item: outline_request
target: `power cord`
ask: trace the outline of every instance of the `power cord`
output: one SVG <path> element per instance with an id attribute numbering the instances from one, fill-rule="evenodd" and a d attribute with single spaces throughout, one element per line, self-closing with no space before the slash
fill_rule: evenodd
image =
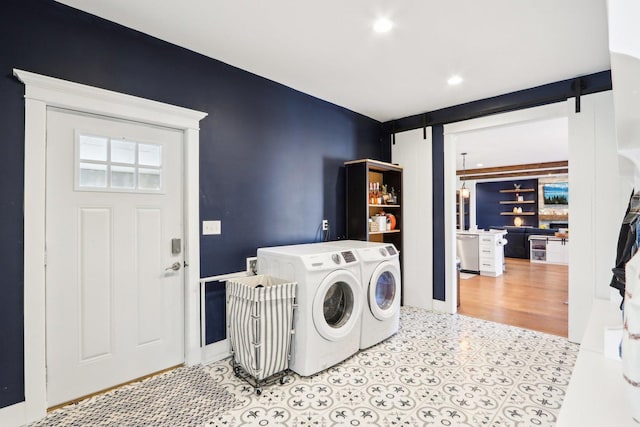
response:
<path id="1" fill-rule="evenodd" d="M 322 241 L 326 242 L 329 241 L 330 237 L 330 225 L 328 225 L 326 230 L 323 231 Z"/>

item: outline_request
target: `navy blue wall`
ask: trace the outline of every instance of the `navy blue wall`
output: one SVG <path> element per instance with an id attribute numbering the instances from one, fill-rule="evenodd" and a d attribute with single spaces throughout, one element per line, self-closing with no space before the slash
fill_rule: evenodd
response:
<path id="1" fill-rule="evenodd" d="M 534 212 L 536 215 L 522 215 L 518 216 L 523 220 L 523 226 L 538 226 L 538 179 L 528 179 L 526 180 L 520 180 L 476 183 L 476 223 L 479 228 L 483 229 L 487 229 L 493 226 L 513 226 L 515 216 L 507 215 L 500 215 L 501 212 L 506 212 L 511 211 L 515 207 L 521 207 L 524 212 Z M 518 204 L 500 204 L 500 201 L 512 201 L 516 200 L 515 193 L 500 193 L 500 190 L 514 190 L 514 184 L 519 184 L 521 189 L 534 189 L 534 192 L 528 192 L 518 193 L 527 201 L 533 201 L 536 203 Z"/>
<path id="2" fill-rule="evenodd" d="M 433 298 L 441 301 L 445 301 L 445 275 L 444 262 L 445 220 L 444 213 L 445 206 L 444 201 L 444 129 L 443 125 L 434 125 L 432 129 L 433 140 L 432 147 L 433 206 L 433 221 L 432 225 L 433 231 L 434 252 L 433 289 Z M 444 286 L 435 286 L 436 283 L 442 283 Z M 442 247 L 438 242 L 442 242 Z"/>
<path id="3" fill-rule="evenodd" d="M 344 161 L 359 158 L 389 159 L 389 144 L 380 139 L 380 123 L 355 113 L 219 62 L 48 0 L 12 0 L 3 2 L 0 23 L 3 34 L 0 40 L 0 120 L 3 166 L 0 170 L 0 213 L 0 269 L 3 273 L 0 306 L 0 408 L 24 400 L 23 371 L 23 239 L 24 87 L 12 75 L 12 69 L 16 68 L 207 112 L 209 116 L 201 122 L 200 171 L 200 218 L 222 220 L 222 235 L 201 237 L 201 273 L 203 277 L 245 269 L 245 257 L 254 255 L 259 246 L 306 242 L 318 240 L 321 219 L 330 219 L 332 239 L 344 235 Z M 209 341 L 215 341 L 224 335 L 224 297 L 222 286 L 210 285 L 206 304 L 212 315 L 206 320 L 210 327 Z"/>

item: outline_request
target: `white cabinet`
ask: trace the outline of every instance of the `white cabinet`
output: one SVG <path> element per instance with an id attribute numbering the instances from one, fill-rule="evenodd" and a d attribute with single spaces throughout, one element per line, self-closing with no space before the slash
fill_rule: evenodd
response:
<path id="1" fill-rule="evenodd" d="M 536 263 L 542 263 L 561 264 L 568 265 L 569 261 L 569 240 L 566 238 L 562 238 L 549 235 L 550 236 L 540 235 L 533 235 L 529 237 L 530 247 L 530 261 Z"/>
<path id="2" fill-rule="evenodd" d="M 547 241 L 547 262 L 555 264 L 563 264 L 568 265 L 569 259 L 569 243 L 568 239 L 562 239 L 558 240 L 551 240 Z"/>
<path id="3" fill-rule="evenodd" d="M 491 276 L 495 277 L 503 274 L 504 266 L 504 254 L 502 242 L 503 234 L 492 232 L 491 233 L 479 234 L 479 266 L 480 274 L 486 276 Z"/>
<path id="4" fill-rule="evenodd" d="M 457 255 L 461 261 L 461 269 L 471 271 L 479 271 L 480 275 L 497 277 L 503 274 L 504 270 L 504 262 L 503 237 L 506 231 L 496 230 L 489 231 L 479 230 L 473 231 L 457 231 Z M 460 244 L 463 242 L 467 244 Z"/>

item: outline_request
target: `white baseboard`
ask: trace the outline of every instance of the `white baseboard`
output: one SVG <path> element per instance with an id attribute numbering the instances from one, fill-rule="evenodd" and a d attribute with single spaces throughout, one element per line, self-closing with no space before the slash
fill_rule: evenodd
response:
<path id="1" fill-rule="evenodd" d="M 229 339 L 225 339 L 220 341 L 207 345 L 202 349 L 202 358 L 201 362 L 203 365 L 210 364 L 228 357 L 231 356 L 231 348 Z"/>
<path id="2" fill-rule="evenodd" d="M 449 310 L 449 305 L 446 301 L 442 301 L 434 299 L 433 302 L 433 311 L 445 313 L 454 314 Z"/>
<path id="3" fill-rule="evenodd" d="M 21 402 L 16 404 L 2 408 L 0 410 L 0 425 L 7 427 L 17 427 L 36 420 L 28 420 L 26 416 L 26 402 Z"/>

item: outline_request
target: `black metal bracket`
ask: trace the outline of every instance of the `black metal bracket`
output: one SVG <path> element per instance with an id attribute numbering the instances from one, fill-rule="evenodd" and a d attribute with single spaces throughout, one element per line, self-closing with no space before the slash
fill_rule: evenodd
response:
<path id="1" fill-rule="evenodd" d="M 427 124 L 428 118 L 426 113 L 424 113 L 422 119 L 423 135 L 423 139 L 426 140 L 427 138 L 427 132 L 426 127 L 427 129 Z"/>
<path id="2" fill-rule="evenodd" d="M 394 146 L 396 142 L 395 141 L 396 124 L 395 119 L 392 123 L 392 143 Z"/>
<path id="3" fill-rule="evenodd" d="M 574 91 L 575 97 L 575 112 L 580 114 L 581 110 L 581 96 L 583 92 L 586 88 L 586 86 L 582 79 L 583 78 L 578 78 L 573 81 L 572 86 L 572 90 Z"/>

